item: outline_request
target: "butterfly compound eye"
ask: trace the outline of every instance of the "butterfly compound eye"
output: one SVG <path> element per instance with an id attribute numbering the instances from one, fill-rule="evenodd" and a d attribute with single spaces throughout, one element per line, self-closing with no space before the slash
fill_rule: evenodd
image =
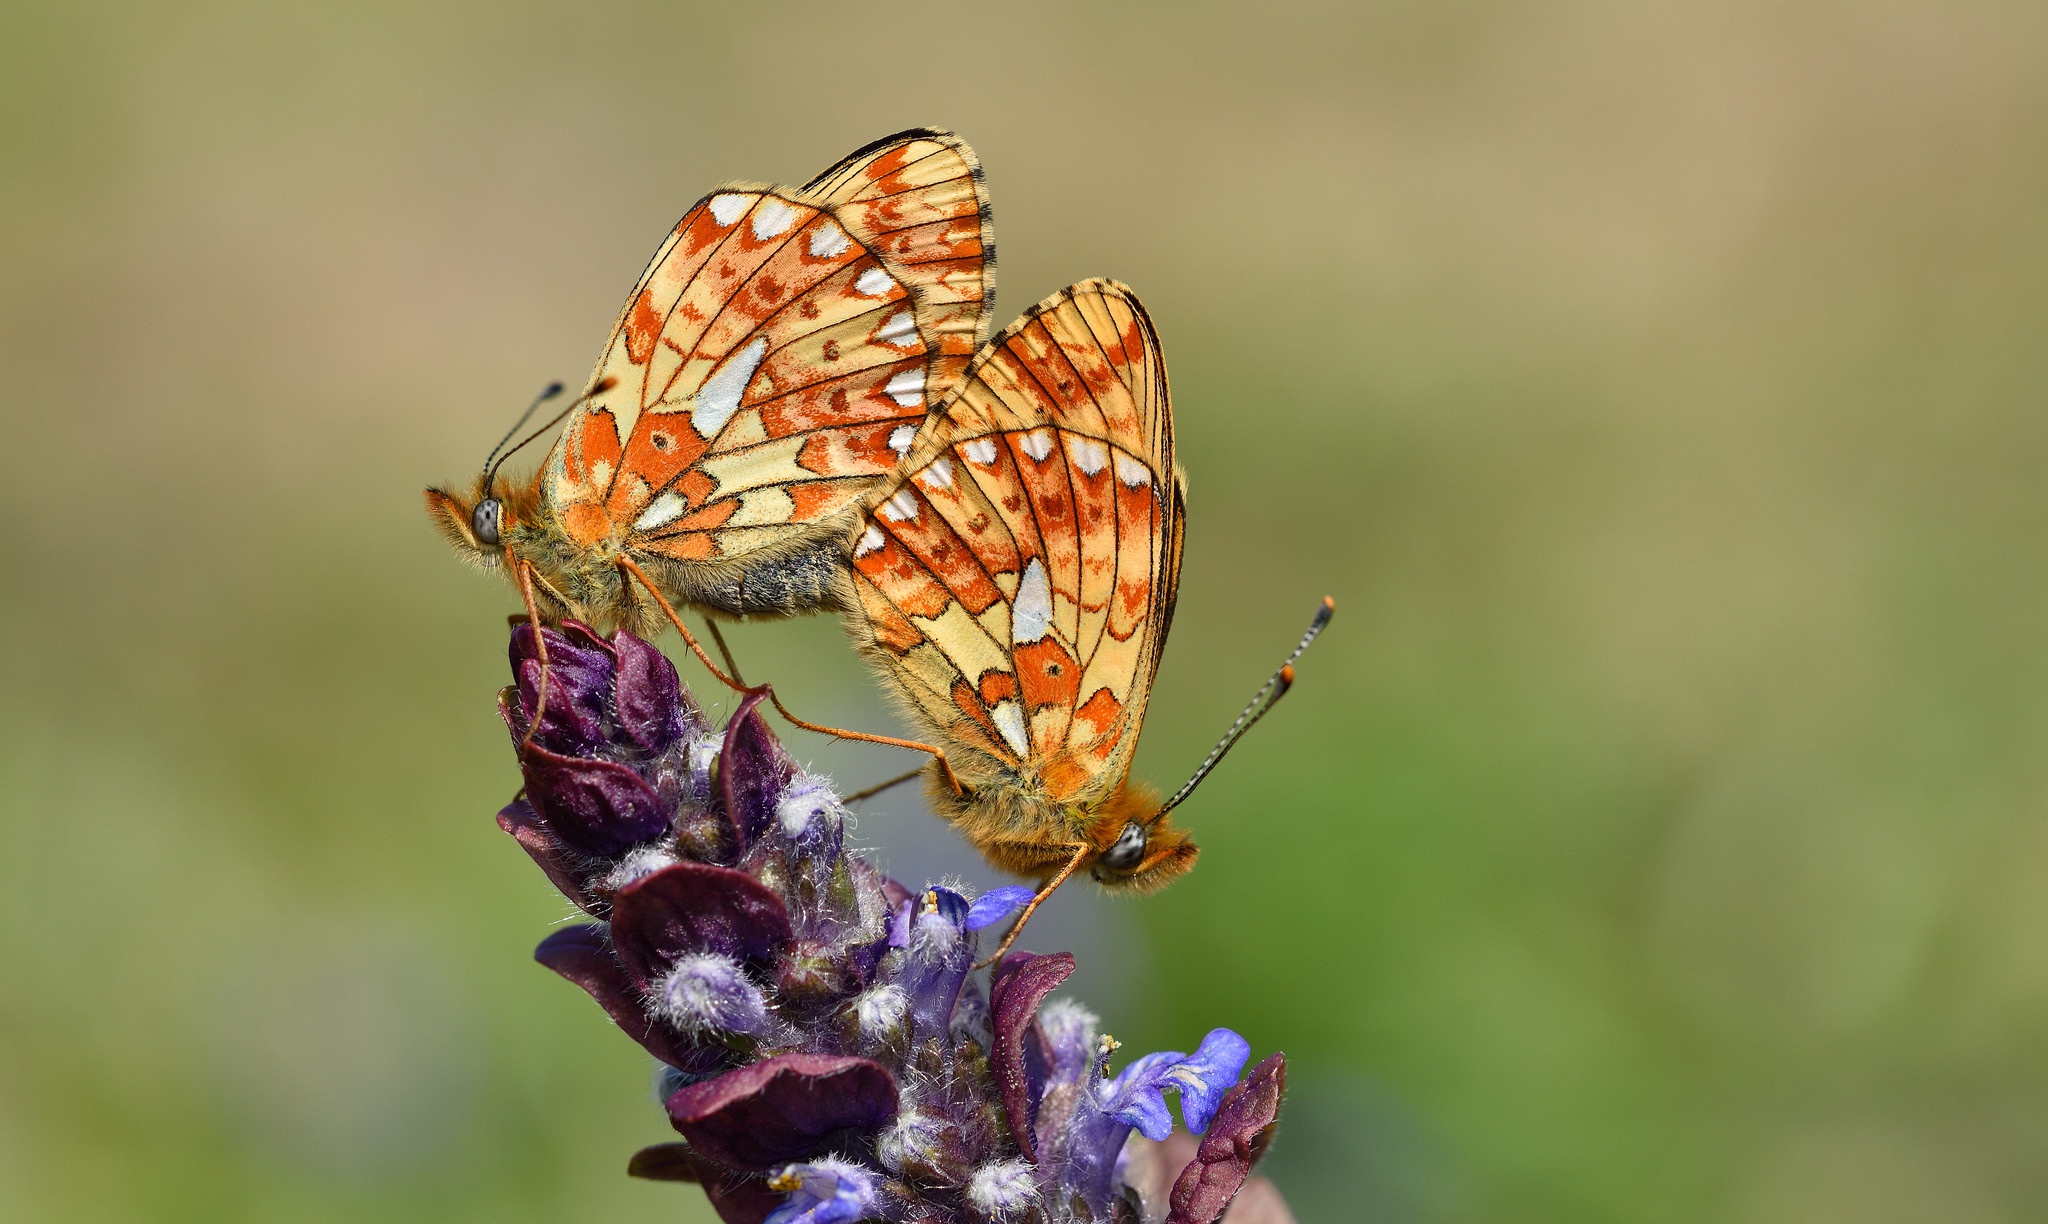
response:
<path id="1" fill-rule="evenodd" d="M 472 513 L 472 528 L 475 535 L 482 544 L 495 547 L 500 544 L 500 528 L 503 504 L 496 498 L 485 498 L 478 503 Z"/>
<path id="2" fill-rule="evenodd" d="M 1127 823 L 1114 844 L 1102 855 L 1100 863 L 1114 870 L 1125 871 L 1136 867 L 1144 857 L 1148 839 L 1145 829 L 1135 823 Z"/>

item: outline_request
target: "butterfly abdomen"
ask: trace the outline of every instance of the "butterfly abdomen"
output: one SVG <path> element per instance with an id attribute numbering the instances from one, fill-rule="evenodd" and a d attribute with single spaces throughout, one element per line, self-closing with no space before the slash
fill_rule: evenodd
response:
<path id="1" fill-rule="evenodd" d="M 838 591 L 843 551 L 837 537 L 844 533 L 836 530 L 828 534 L 815 533 L 747 555 L 744 564 L 717 561 L 673 562 L 654 556 L 642 562 L 663 578 L 663 586 L 698 607 L 735 616 L 798 616 L 840 606 Z"/>

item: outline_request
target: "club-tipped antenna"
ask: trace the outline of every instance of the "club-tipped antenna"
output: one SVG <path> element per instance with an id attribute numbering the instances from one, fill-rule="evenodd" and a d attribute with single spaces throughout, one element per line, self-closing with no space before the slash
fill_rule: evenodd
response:
<path id="1" fill-rule="evenodd" d="M 1185 784 L 1161 806 L 1155 816 L 1163 816 L 1188 798 L 1238 740 L 1286 695 L 1294 680 L 1293 664 L 1330 622 L 1334 612 L 1334 598 L 1325 596 L 1302 638 L 1275 674 L 1264 684 Z"/>
<path id="2" fill-rule="evenodd" d="M 589 388 L 547 422 L 507 451 L 504 444 L 529 420 L 540 405 L 560 394 L 564 386 L 559 382 L 551 383 L 520 417 L 486 462 L 484 492 L 486 497 L 491 495 L 497 469 L 530 443 L 550 430 L 571 412 L 594 396 L 611 388 L 617 381 L 609 375 Z"/>
<path id="3" fill-rule="evenodd" d="M 485 495 L 489 496 L 499 454 L 523 426 L 527 423 L 542 404 L 562 393 L 564 386 L 560 381 L 553 381 L 546 386 L 508 430 L 484 461 L 483 468 L 485 472 Z"/>

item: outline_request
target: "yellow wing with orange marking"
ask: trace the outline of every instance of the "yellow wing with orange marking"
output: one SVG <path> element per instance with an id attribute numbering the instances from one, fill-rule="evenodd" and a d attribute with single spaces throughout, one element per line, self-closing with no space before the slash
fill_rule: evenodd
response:
<path id="1" fill-rule="evenodd" d="M 1053 799 L 1079 801 L 1108 795 L 1126 775 L 1171 617 L 1178 577 L 1183 525 L 1183 484 L 1174 460 L 1170 404 L 1157 336 L 1136 297 L 1124 285 L 1098 280 L 1079 283 L 1041 302 L 977 354 L 956 394 L 926 424 L 898 482 L 878 495 L 851 549 L 856 632 L 911 709 L 948 743 L 969 749 L 966 773 L 1033 773 Z M 974 753 L 992 759 L 977 770 Z"/>
<path id="2" fill-rule="evenodd" d="M 837 196 L 743 183 L 715 192 L 689 211 L 657 252 L 622 312 L 591 381 L 613 383 L 573 414 L 544 474 L 545 496 L 571 542 L 585 548 L 610 538 L 627 550 L 680 562 L 737 561 L 857 508 L 906 453 L 930 406 L 958 377 L 945 355 L 947 328 L 960 326 L 966 299 L 929 306 L 933 284 L 982 280 L 966 270 L 985 248 L 986 209 L 971 151 L 953 137 L 917 131 L 871 146 L 865 165 L 880 168 L 896 153 L 918 153 L 916 159 L 876 179 L 855 166 Z M 926 179 L 885 197 L 935 213 L 964 192 L 977 237 L 950 263 L 900 268 L 883 251 L 895 232 L 876 230 L 875 201 L 861 198 L 920 166 Z"/>
<path id="3" fill-rule="evenodd" d="M 934 402 L 953 386 L 991 329 L 996 259 L 992 220 L 981 168 L 971 149 L 959 138 L 938 130 L 918 129 L 882 139 L 852 154 L 805 186 L 805 199 L 831 205 L 835 215 L 903 279 L 919 302 L 919 321 L 940 351 L 928 374 Z"/>

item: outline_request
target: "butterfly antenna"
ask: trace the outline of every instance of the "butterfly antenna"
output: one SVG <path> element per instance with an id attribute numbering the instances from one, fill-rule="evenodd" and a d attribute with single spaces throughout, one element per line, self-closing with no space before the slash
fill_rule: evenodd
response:
<path id="1" fill-rule="evenodd" d="M 482 465 L 486 474 L 485 495 L 489 496 L 499 453 L 531 418 L 541 405 L 562 393 L 564 386 L 560 381 L 554 381 L 549 384 L 529 405 L 490 453 Z"/>
<path id="2" fill-rule="evenodd" d="M 1275 674 L 1264 684 L 1185 784 L 1161 806 L 1155 816 L 1163 816 L 1184 801 L 1223 758 L 1232 746 L 1285 696 L 1294 681 L 1293 664 L 1326 627 L 1334 613 L 1334 599 L 1326 596 L 1300 641 Z"/>
<path id="3" fill-rule="evenodd" d="M 611 388 L 617 381 L 608 375 L 580 395 L 537 430 L 501 454 L 495 448 L 491 460 L 487 460 L 485 479 L 485 493 L 489 495 L 498 468 L 526 446 L 549 431 L 570 413 L 593 397 Z M 507 440 L 522 427 L 543 402 L 553 398 L 561 392 L 563 385 L 557 382 L 551 384 L 534 402 L 506 435 Z M 502 440 L 498 449 L 505 447 Z"/>

